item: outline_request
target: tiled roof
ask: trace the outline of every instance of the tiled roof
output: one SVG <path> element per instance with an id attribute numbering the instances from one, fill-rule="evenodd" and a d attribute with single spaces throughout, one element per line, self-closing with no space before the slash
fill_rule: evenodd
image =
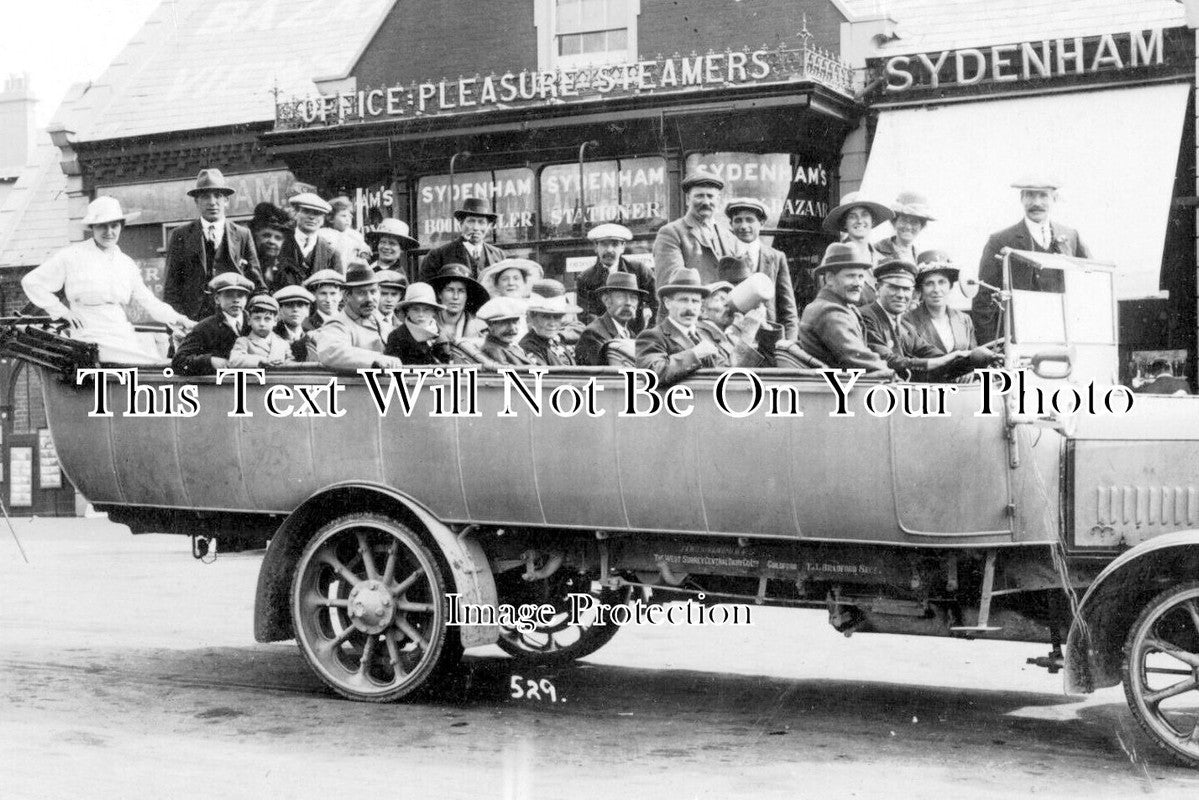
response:
<path id="1" fill-rule="evenodd" d="M 69 243 L 68 219 L 67 178 L 60 166 L 60 152 L 50 141 L 49 136 L 44 135 L 38 146 L 35 162 L 24 169 L 0 208 L 0 268 L 38 265 L 53 252 Z"/>
<path id="2" fill-rule="evenodd" d="M 76 132 L 78 141 L 96 140 L 269 121 L 275 117 L 275 87 L 285 96 L 314 94 L 313 78 L 346 74 L 397 0 L 163 0 L 146 23 L 81 100 L 89 124 Z"/>
<path id="3" fill-rule="evenodd" d="M 887 15 L 896 21 L 900 37 L 878 48 L 877 55 L 921 52 L 993 44 L 1000 44 L 1112 33 L 1182 25 L 1185 21 L 1185 7 L 1175 0 L 1014 0 L 838 0 L 852 15 L 859 18 Z"/>

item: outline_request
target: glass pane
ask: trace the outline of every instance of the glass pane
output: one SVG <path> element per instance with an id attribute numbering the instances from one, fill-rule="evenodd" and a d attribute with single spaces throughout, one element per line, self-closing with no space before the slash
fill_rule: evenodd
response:
<path id="1" fill-rule="evenodd" d="M 485 197 L 491 201 L 494 211 L 499 215 L 494 236 L 495 242 L 500 244 L 527 241 L 532 238 L 534 221 L 533 171 L 527 167 L 503 170 L 456 173 L 451 191 L 448 175 L 429 176 L 419 180 L 417 192 L 417 225 L 418 237 L 423 247 L 433 247 L 454 240 L 458 235 L 453 213 L 465 197 Z"/>
<path id="2" fill-rule="evenodd" d="M 723 198 L 750 197 L 761 201 L 767 206 L 768 216 L 765 226 L 807 231 L 820 231 L 822 222 L 830 209 L 830 168 L 821 158 L 804 154 L 715 152 L 690 154 L 686 161 L 686 172 L 691 171 L 701 166 L 723 177 L 726 182 Z"/>
<path id="3" fill-rule="evenodd" d="M 1020 343 L 1048 343 L 1063 344 L 1067 342 L 1064 315 L 1064 295 L 1059 293 L 1013 290 L 1012 295 L 1013 325 L 1013 339 Z"/>
<path id="4" fill-rule="evenodd" d="M 567 34 L 558 37 L 559 41 L 559 55 L 576 55 L 581 53 L 582 37 L 580 34 Z"/>
<path id="5" fill-rule="evenodd" d="M 637 233 L 654 232 L 665 223 L 668 197 L 665 159 L 658 157 L 616 160 L 586 163 L 583 170 L 585 213 L 580 207 L 578 163 L 547 166 L 541 173 L 542 215 L 541 233 L 544 238 L 570 238 L 580 235 L 580 218 L 584 223 L 584 230 L 604 222 L 619 222 Z"/>
<path id="6" fill-rule="evenodd" d="M 601 31 L 582 34 L 581 38 L 582 44 L 581 51 L 584 53 L 599 53 L 606 52 L 606 37 L 605 33 Z"/>
<path id="7" fill-rule="evenodd" d="M 580 7 L 581 5 L 579 0 L 558 0 L 556 21 L 558 31 L 578 30 L 580 23 Z"/>
<path id="8" fill-rule="evenodd" d="M 1099 271 L 1089 272 L 1070 270 L 1065 272 L 1066 299 L 1066 317 L 1070 341 L 1074 343 L 1103 344 L 1116 344 L 1116 325 L 1113 316 L 1113 295 L 1112 278 L 1108 273 Z"/>

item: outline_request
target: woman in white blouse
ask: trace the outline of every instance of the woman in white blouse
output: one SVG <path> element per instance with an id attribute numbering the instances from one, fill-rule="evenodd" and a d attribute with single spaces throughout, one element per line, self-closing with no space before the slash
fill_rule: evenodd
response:
<path id="1" fill-rule="evenodd" d="M 73 338 L 98 344 L 100 361 L 130 364 L 149 364 L 164 360 L 148 338 L 138 338 L 124 307 L 135 301 L 153 320 L 185 330 L 196 324 L 159 299 L 144 285 L 138 266 L 117 246 L 126 218 L 116 198 L 101 196 L 90 203 L 82 225 L 90 229 L 93 238 L 63 248 L 22 278 L 22 287 L 28 298 L 54 318 L 68 321 Z M 60 290 L 66 295 L 66 306 L 55 296 Z"/>
<path id="2" fill-rule="evenodd" d="M 969 316 L 949 305 L 951 289 L 958 280 L 959 272 L 945 252 L 937 250 L 930 250 L 919 254 L 916 284 L 919 300 L 917 307 L 905 316 L 916 328 L 919 333 L 943 355 L 957 350 L 972 351 L 977 345 L 973 323 Z"/>

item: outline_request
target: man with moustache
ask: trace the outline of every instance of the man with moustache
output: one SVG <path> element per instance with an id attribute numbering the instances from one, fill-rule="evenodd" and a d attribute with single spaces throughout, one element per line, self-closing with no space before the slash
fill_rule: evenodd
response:
<path id="1" fill-rule="evenodd" d="M 1044 177 L 1030 177 L 1012 184 L 1020 193 L 1020 200 L 1024 210 L 1024 218 L 1012 226 L 991 235 L 984 248 L 979 266 L 979 281 L 1002 288 L 1003 266 L 1000 255 L 1004 249 L 1062 254 L 1091 259 L 1090 251 L 1080 239 L 1077 230 L 1049 219 L 1058 196 L 1059 181 Z M 1063 276 L 1060 270 L 1043 270 L 1019 259 L 1011 259 L 1011 289 L 1054 292 L 1064 292 Z M 973 298 L 972 311 L 978 339 L 985 341 L 998 337 L 1004 311 L 994 293 L 982 290 Z"/>
<path id="2" fill-rule="evenodd" d="M 206 286 L 216 275 L 231 272 L 241 274 L 251 281 L 255 291 L 265 291 L 266 285 L 260 273 L 258 257 L 250 230 L 225 218 L 230 198 L 235 192 L 218 168 L 200 170 L 194 187 L 186 192 L 193 199 L 200 215 L 198 219 L 179 227 L 172 232 L 167 245 L 163 299 L 178 312 L 191 319 L 199 319 L 213 314 L 216 308 L 212 296 L 204 291 Z"/>
<path id="3" fill-rule="evenodd" d="M 681 267 L 696 270 L 704 284 L 718 281 L 718 262 L 723 257 L 740 253 L 739 243 L 727 229 L 717 224 L 716 213 L 720 203 L 724 182 L 720 177 L 702 169 L 698 169 L 683 178 L 682 187 L 686 200 L 687 212 L 683 217 L 666 224 L 658 231 L 653 246 L 655 286 L 663 286 Z M 666 317 L 661 308 L 658 313 L 659 320 Z"/>
<path id="4" fill-rule="evenodd" d="M 648 295 L 640 286 L 635 275 L 625 272 L 612 272 L 607 275 L 606 283 L 596 290 L 595 294 L 603 305 L 604 313 L 592 321 L 582 332 L 575 349 L 575 356 L 579 366 L 604 366 L 608 364 L 607 349 L 613 341 L 631 341 L 635 335 L 631 328 L 632 322 L 639 317 L 638 310 L 641 303 Z"/>
<path id="5" fill-rule="evenodd" d="M 710 294 L 710 289 L 703 283 L 697 270 L 684 268 L 677 271 L 667 283 L 657 290 L 668 317 L 656 326 L 642 332 L 636 338 L 636 367 L 653 371 L 663 387 L 677 383 L 702 368 L 733 366 L 759 366 L 762 359 L 750 345 L 731 342 L 716 326 L 701 324 L 701 313 L 704 299 Z"/>
<path id="6" fill-rule="evenodd" d="M 955 350 L 943 355 L 920 334 L 906 316 L 913 299 L 917 269 L 916 265 L 904 259 L 891 259 L 873 270 L 877 285 L 877 299 L 861 309 L 867 346 L 884 360 L 889 368 L 899 373 L 907 373 L 912 380 L 950 380 L 969 373 L 973 368 L 991 366 L 997 355 L 982 346 L 970 351 Z"/>
<path id="7" fill-rule="evenodd" d="M 607 309 L 600 293 L 611 273 L 627 273 L 633 275 L 638 288 L 646 299 L 644 308 L 649 310 L 649 314 L 638 314 L 627 323 L 634 335 L 644 328 L 647 316 L 650 321 L 657 312 L 658 304 L 655 298 L 655 282 L 653 273 L 647 266 L 624 258 L 623 253 L 634 235 L 626 226 L 606 222 L 590 230 L 587 235 L 593 245 L 596 256 L 596 263 L 578 275 L 575 286 L 577 303 L 584 310 L 579 316 L 581 322 L 588 324 L 603 315 Z"/>
<path id="8" fill-rule="evenodd" d="M 517 298 L 500 296 L 487 301 L 479 310 L 478 317 L 486 323 L 488 327 L 481 349 L 482 363 L 493 368 L 497 365 L 531 365 L 535 363 L 518 343 L 521 321 L 525 315 L 525 303 Z"/>
<path id="9" fill-rule="evenodd" d="M 421 264 L 418 280 L 428 283 L 446 263 L 460 263 L 470 268 L 472 278 L 477 278 L 486 267 L 504 259 L 504 251 L 486 241 L 494 227 L 499 215 L 492 212 L 490 205 L 484 198 L 469 197 L 464 199 L 462 207 L 454 211 L 453 216 L 460 226 L 461 238 L 433 249 L 425 257 Z"/>
<path id="10" fill-rule="evenodd" d="M 882 358 L 867 346 L 862 317 L 857 307 L 867 282 L 867 274 L 872 265 L 860 257 L 856 249 L 848 244 L 834 243 L 829 246 L 816 273 L 826 275 L 826 283 L 813 301 L 806 306 L 800 319 L 798 343 L 801 349 L 823 363 L 838 369 L 861 369 L 871 372 L 891 372 Z"/>
<path id="11" fill-rule="evenodd" d="M 226 272 L 216 276 L 209 282 L 207 289 L 212 295 L 218 310 L 198 323 L 182 340 L 172 360 L 172 367 L 179 376 L 195 376 L 215 374 L 217 370 L 227 367 L 230 353 L 238 338 L 248 333 L 249 325 L 244 310 L 251 291 L 255 288 L 254 284 L 238 272 Z"/>
<path id="12" fill-rule="evenodd" d="M 377 275 L 365 261 L 355 260 L 350 264 L 345 277 L 345 302 L 341 312 L 315 332 L 317 357 L 322 365 L 331 369 L 351 372 L 368 368 L 384 369 L 402 366 L 400 359 L 384 354 L 385 342 L 390 331 L 378 314 L 379 282 Z"/>

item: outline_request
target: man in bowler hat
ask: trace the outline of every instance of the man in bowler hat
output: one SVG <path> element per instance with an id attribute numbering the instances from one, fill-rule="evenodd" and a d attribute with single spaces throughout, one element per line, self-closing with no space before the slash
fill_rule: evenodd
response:
<path id="1" fill-rule="evenodd" d="M 867 346 L 862 316 L 858 308 L 871 266 L 851 244 L 833 243 L 827 248 L 822 262 L 815 272 L 827 276 L 825 285 L 813 301 L 806 306 L 800 319 L 798 343 L 801 349 L 823 363 L 838 369 L 862 369 L 872 372 L 892 372 L 883 359 Z"/>
<path id="2" fill-rule="evenodd" d="M 193 198 L 200 217 L 172 231 L 167 247 L 163 299 L 180 313 L 192 319 L 201 319 L 216 311 L 212 296 L 205 293 L 205 287 L 213 277 L 223 273 L 232 272 L 246 276 L 256 291 L 265 291 L 266 285 L 261 274 L 257 253 L 250 230 L 225 218 L 230 198 L 235 192 L 219 169 L 212 168 L 199 171 L 195 186 L 186 193 Z"/>
<path id="3" fill-rule="evenodd" d="M 419 280 L 426 283 L 439 272 L 444 264 L 459 263 L 470 267 L 472 277 L 477 278 L 483 269 L 505 258 L 503 250 L 486 241 L 499 217 L 491 209 L 490 204 L 483 198 L 468 197 L 464 199 L 462 206 L 452 213 L 460 228 L 461 236 L 454 241 L 432 249 L 422 261 L 419 273 Z"/>

